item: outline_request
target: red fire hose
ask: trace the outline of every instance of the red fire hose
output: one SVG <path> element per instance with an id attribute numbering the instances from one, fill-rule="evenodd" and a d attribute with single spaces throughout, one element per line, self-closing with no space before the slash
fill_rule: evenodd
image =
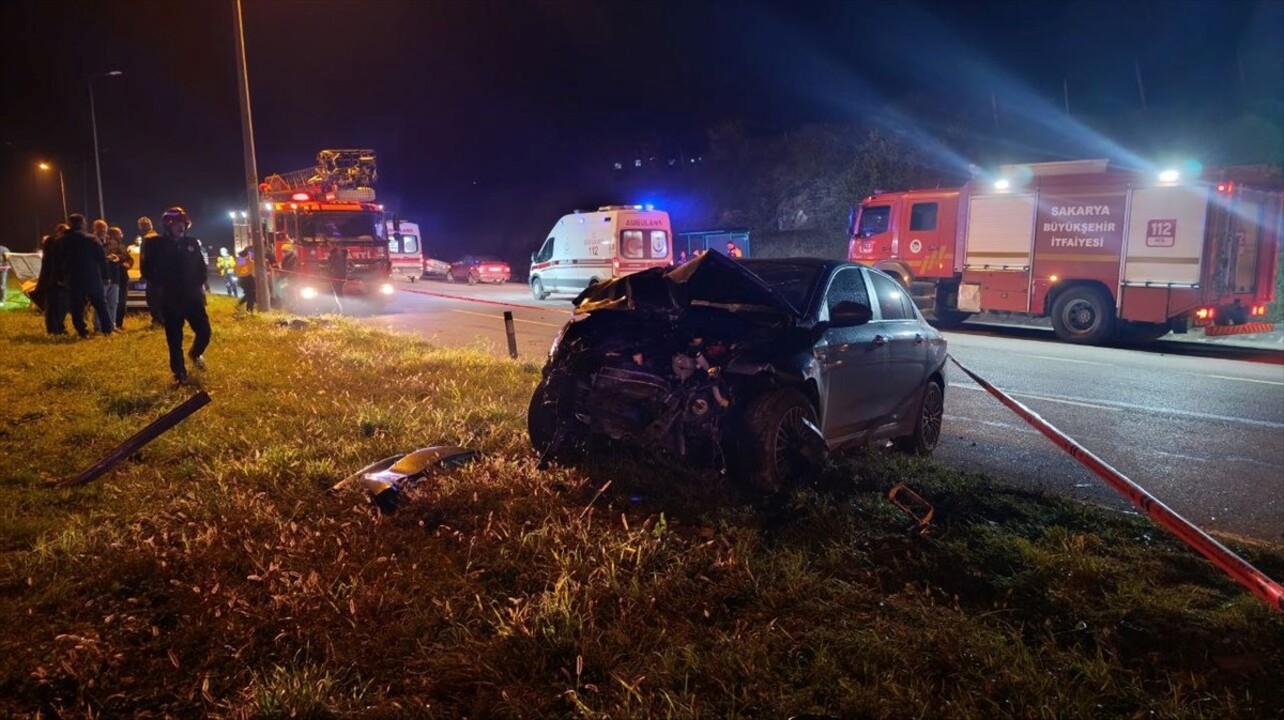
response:
<path id="1" fill-rule="evenodd" d="M 964 366 L 951 355 L 950 361 L 992 395 L 1072 457 L 1090 470 L 1161 526 L 1206 557 L 1225 573 L 1262 599 L 1274 610 L 1284 614 L 1284 587 L 1181 516 L 1124 475 L 1032 411 Z"/>

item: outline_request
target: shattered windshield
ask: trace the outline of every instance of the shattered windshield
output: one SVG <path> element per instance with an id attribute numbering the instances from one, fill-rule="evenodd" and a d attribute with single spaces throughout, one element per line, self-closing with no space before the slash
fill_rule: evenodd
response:
<path id="1" fill-rule="evenodd" d="M 796 310 L 801 313 L 806 311 L 811 292 L 816 283 L 822 268 L 817 264 L 783 261 L 747 260 L 740 263 L 760 278 Z"/>

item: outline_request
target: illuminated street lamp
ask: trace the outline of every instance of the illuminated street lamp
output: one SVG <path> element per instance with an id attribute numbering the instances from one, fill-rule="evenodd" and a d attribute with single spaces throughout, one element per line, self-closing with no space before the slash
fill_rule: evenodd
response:
<path id="1" fill-rule="evenodd" d="M 61 167 L 58 171 L 60 190 L 65 223 L 68 214 L 67 209 L 65 188 L 65 184 Z M 43 162 L 39 162 L 37 166 L 40 171 L 49 171 L 55 169 L 49 163 Z"/>
<path id="2" fill-rule="evenodd" d="M 93 81 L 98 78 L 105 77 L 117 77 L 123 75 L 122 71 L 114 70 L 90 76 L 88 82 L 91 111 L 91 124 L 93 136 L 95 159 L 95 165 L 99 204 L 99 217 L 105 219 L 106 215 L 103 198 L 103 187 L 101 177 L 100 159 L 96 121 L 93 87 Z"/>

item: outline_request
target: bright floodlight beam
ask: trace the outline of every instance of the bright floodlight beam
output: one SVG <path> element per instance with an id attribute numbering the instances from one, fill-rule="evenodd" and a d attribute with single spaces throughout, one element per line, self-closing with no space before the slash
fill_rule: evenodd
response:
<path id="1" fill-rule="evenodd" d="M 1176 182 L 1180 177 L 1180 173 L 1175 169 L 1166 169 L 1159 173 L 1158 179 L 1162 182 Z"/>
<path id="2" fill-rule="evenodd" d="M 1011 185 L 1009 180 L 1005 178 L 1001 178 L 994 183 L 995 189 L 1001 191 L 1010 189 Z"/>

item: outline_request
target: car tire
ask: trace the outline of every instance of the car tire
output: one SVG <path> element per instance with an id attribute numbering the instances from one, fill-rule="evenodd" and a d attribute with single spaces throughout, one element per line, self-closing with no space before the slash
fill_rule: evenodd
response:
<path id="1" fill-rule="evenodd" d="M 531 279 L 531 287 L 532 295 L 535 300 L 543 300 L 547 298 L 549 294 L 544 287 L 542 281 L 539 277 L 536 277 Z"/>
<path id="2" fill-rule="evenodd" d="M 943 391 L 940 384 L 934 379 L 929 381 L 924 387 L 915 421 L 914 430 L 912 434 L 897 438 L 892 442 L 897 449 L 908 454 L 927 456 L 933 452 L 939 443 L 943 419 Z"/>
<path id="3" fill-rule="evenodd" d="M 446 282 L 451 283 L 456 282 L 454 275 L 453 270 L 446 273 L 445 278 Z"/>
<path id="4" fill-rule="evenodd" d="M 576 432 L 575 421 L 571 413 L 572 408 L 566 406 L 571 402 L 573 387 L 569 379 L 550 376 L 542 379 L 532 395 L 527 414 L 527 429 L 532 448 L 544 459 L 563 457 L 582 439 L 582 433 Z"/>
<path id="5" fill-rule="evenodd" d="M 819 435 L 816 411 L 809 400 L 797 390 L 785 388 L 769 391 L 751 401 L 744 414 L 737 461 L 744 464 L 738 473 L 755 489 L 765 492 L 776 492 L 797 484 L 818 468 L 826 453 L 823 437 Z"/>
<path id="6" fill-rule="evenodd" d="M 1094 286 L 1081 285 L 1069 288 L 1059 295 L 1053 305 L 1052 323 L 1057 336 L 1063 341 L 1077 344 L 1098 345 L 1105 343 L 1114 337 L 1117 324 L 1114 305 L 1107 293 Z"/>
<path id="7" fill-rule="evenodd" d="M 468 276 L 468 285 L 477 285 L 481 279 L 478 274 L 474 272 L 470 272 Z"/>

